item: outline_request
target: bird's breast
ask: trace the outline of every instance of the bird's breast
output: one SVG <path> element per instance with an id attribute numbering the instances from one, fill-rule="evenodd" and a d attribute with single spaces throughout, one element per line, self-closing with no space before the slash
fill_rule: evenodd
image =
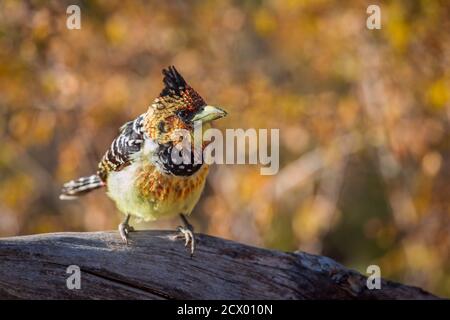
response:
<path id="1" fill-rule="evenodd" d="M 208 172 L 208 166 L 204 164 L 196 173 L 190 176 L 177 176 L 161 172 L 157 167 L 151 164 L 144 164 L 137 173 L 136 187 L 143 198 L 150 198 L 161 202 L 165 201 L 182 202 L 190 198 L 192 195 L 202 191 Z"/>
<path id="2" fill-rule="evenodd" d="M 108 194 L 115 202 L 120 211 L 136 216 L 145 220 L 154 220 L 166 216 L 175 215 L 181 213 L 190 214 L 199 199 L 203 189 L 209 169 L 208 165 L 203 164 L 194 172 L 189 175 L 175 175 L 164 171 L 160 164 L 157 152 L 160 148 L 158 144 L 151 140 L 147 140 L 142 151 L 133 156 L 131 164 L 119 171 L 110 172 L 107 179 Z"/>

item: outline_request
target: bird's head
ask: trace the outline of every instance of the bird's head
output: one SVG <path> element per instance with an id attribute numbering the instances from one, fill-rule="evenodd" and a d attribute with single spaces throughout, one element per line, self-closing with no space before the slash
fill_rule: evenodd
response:
<path id="1" fill-rule="evenodd" d="M 218 107 L 208 105 L 203 99 L 192 87 L 188 85 L 184 79 L 174 66 L 162 70 L 164 87 L 159 96 L 149 108 L 147 118 L 144 125 L 147 133 L 151 138 L 161 143 L 173 142 L 174 132 L 181 129 L 187 130 L 193 132 L 195 124 L 201 121 L 203 125 L 208 125 L 212 121 L 224 117 L 227 113 L 222 109 Z"/>

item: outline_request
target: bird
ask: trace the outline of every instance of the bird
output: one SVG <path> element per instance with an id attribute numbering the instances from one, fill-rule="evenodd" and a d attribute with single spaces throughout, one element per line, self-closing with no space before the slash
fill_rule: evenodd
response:
<path id="1" fill-rule="evenodd" d="M 209 169 L 209 165 L 192 144 L 183 144 L 180 150 L 180 136 L 175 133 L 182 130 L 192 136 L 195 124 L 200 122 L 202 128 L 209 128 L 211 121 L 225 117 L 228 113 L 220 107 L 209 105 L 185 80 L 173 65 L 162 70 L 164 87 L 145 112 L 120 127 L 119 133 L 101 159 L 95 174 L 79 178 L 63 184 L 60 196 L 60 200 L 73 200 L 94 190 L 104 188 L 107 194 L 115 203 L 118 210 L 126 216 L 117 228 L 123 241 L 128 244 L 129 234 L 135 230 L 130 224 L 131 216 L 147 222 L 179 215 L 183 224 L 177 228 L 178 236 L 185 240 L 185 247 L 189 246 L 191 257 L 195 252 L 195 239 L 193 229 L 187 218 L 193 210 L 199 199 L 204 188 Z M 178 161 L 174 155 L 180 155 L 183 150 L 192 161 Z M 204 150 L 207 143 L 201 142 L 200 151 Z"/>

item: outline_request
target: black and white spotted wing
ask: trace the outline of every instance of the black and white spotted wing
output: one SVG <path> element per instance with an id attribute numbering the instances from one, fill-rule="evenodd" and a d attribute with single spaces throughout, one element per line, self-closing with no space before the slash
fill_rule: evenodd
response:
<path id="1" fill-rule="evenodd" d="M 118 171 L 130 164 L 132 154 L 140 151 L 144 144 L 144 139 L 143 126 L 144 114 L 134 120 L 126 123 L 121 127 L 119 136 L 112 142 L 111 146 L 104 156 L 99 164 L 98 174 L 103 181 L 105 181 L 109 171 Z"/>

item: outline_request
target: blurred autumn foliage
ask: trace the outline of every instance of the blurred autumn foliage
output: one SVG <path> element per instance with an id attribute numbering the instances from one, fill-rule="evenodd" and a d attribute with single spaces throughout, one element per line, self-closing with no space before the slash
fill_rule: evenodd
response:
<path id="1" fill-rule="evenodd" d="M 450 98 L 450 1 L 374 1 L 381 6 L 382 30 L 368 30 L 366 7 L 373 2 L 357 1 L 262 1 L 27 1 L 1 0 L 0 10 L 0 236 L 47 232 L 115 229 L 121 217 L 103 191 L 97 191 L 77 201 L 64 203 L 58 199 L 60 185 L 69 179 L 93 173 L 101 156 L 117 133 L 118 127 L 143 112 L 162 89 L 161 69 L 173 63 L 209 103 L 223 107 L 229 111 L 229 117 L 216 123 L 217 128 L 280 128 L 280 172 L 273 176 L 260 176 L 258 166 L 216 165 L 211 172 L 204 194 L 191 219 L 197 231 L 257 245 L 285 250 L 300 250 L 327 255 L 364 273 L 369 264 L 378 264 L 384 277 L 417 285 L 438 294 L 450 296 L 450 146 L 449 142 Z M 66 7 L 77 3 L 81 9 L 81 30 L 67 30 L 66 25 Z M 178 220 L 137 225 L 141 228 L 175 228 Z"/>

